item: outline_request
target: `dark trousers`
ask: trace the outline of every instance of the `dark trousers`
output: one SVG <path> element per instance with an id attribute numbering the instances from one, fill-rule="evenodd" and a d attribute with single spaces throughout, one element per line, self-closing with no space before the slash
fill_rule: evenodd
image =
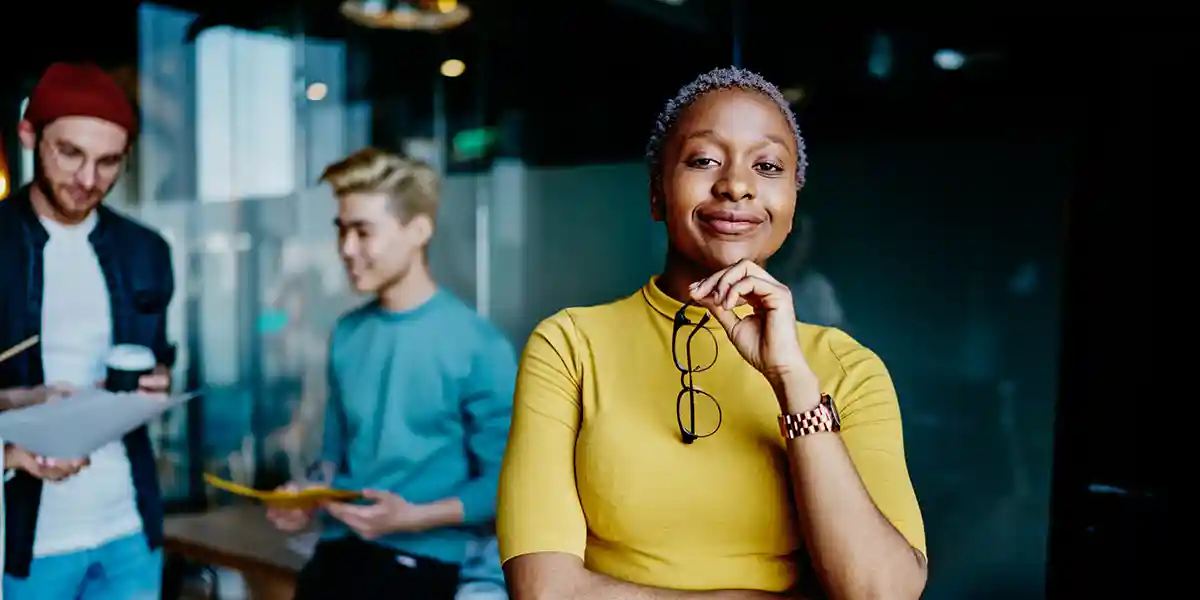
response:
<path id="1" fill-rule="evenodd" d="M 424 557 L 414 556 L 353 537 L 338 540 L 322 541 L 318 545 L 313 556 L 298 576 L 295 600 L 453 600 L 458 586 L 460 566 Z"/>

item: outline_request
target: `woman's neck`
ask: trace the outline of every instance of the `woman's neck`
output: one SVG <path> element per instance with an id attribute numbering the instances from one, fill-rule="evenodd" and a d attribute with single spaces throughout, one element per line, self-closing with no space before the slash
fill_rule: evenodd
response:
<path id="1" fill-rule="evenodd" d="M 684 303 L 691 301 L 690 284 L 703 280 L 719 270 L 703 266 L 680 255 L 672 250 L 668 250 L 665 267 L 656 281 L 657 287 L 671 298 Z M 763 262 L 755 261 L 761 266 Z"/>
<path id="2" fill-rule="evenodd" d="M 662 272 L 655 282 L 658 288 L 668 296 L 680 302 L 691 302 L 690 285 L 695 282 L 701 280 L 711 274 L 711 270 L 702 268 L 673 251 L 668 251 L 666 262 Z"/>

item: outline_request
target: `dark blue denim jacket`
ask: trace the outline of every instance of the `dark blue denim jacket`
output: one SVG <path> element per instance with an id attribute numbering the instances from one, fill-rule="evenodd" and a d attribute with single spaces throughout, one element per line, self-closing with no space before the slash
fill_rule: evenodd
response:
<path id="1" fill-rule="evenodd" d="M 175 352 L 166 335 L 167 309 L 175 289 L 169 247 L 159 234 L 103 206 L 98 209 L 98 223 L 89 237 L 109 288 L 114 344 L 127 343 L 151 347 L 162 364 L 172 366 Z M 0 348 L 7 348 L 41 331 L 43 297 L 43 251 L 49 236 L 31 207 L 28 186 L 0 203 Z M 43 482 L 21 471 L 5 484 L 6 534 L 6 573 L 23 578 L 29 575 Z M 139 428 L 123 438 L 131 464 L 138 508 L 147 540 L 153 549 L 161 545 L 163 536 L 163 506 L 151 441 L 146 427 Z M 40 353 L 36 347 L 0 364 L 0 389 L 43 384 L 44 373 Z"/>

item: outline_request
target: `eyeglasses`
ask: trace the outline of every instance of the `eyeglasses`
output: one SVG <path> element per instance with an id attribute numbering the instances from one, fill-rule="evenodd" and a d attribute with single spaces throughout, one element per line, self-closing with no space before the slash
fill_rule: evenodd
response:
<path id="1" fill-rule="evenodd" d="M 88 161 L 86 154 L 76 149 L 63 149 L 52 143 L 46 142 L 49 151 L 59 169 L 74 174 L 84 168 Z M 124 161 L 123 155 L 97 158 L 94 165 L 96 175 L 101 179 L 108 180 L 117 176 Z"/>
<path id="2" fill-rule="evenodd" d="M 686 311 L 693 303 L 685 303 L 674 316 L 672 339 L 672 352 L 675 365 L 680 372 L 681 390 L 677 396 L 677 421 L 683 443 L 690 444 L 699 439 L 709 437 L 716 433 L 722 423 L 723 417 L 720 405 L 712 395 L 695 387 L 693 380 L 694 374 L 706 371 L 716 364 L 717 341 L 713 333 L 705 327 L 711 317 L 709 313 L 705 313 L 698 323 L 694 323 L 687 318 Z M 712 341 L 713 349 L 711 361 L 703 365 L 696 365 L 693 361 L 693 341 L 700 332 L 707 334 Z M 716 422 L 709 432 L 707 426 L 703 432 L 697 431 L 697 399 L 711 401 L 716 409 Z M 684 360 L 680 361 L 679 350 L 679 338 L 682 331 L 687 335 L 684 345 Z"/>

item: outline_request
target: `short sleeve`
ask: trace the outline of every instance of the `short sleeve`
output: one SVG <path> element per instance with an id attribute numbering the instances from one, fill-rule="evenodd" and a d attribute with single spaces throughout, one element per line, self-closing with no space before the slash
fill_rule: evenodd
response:
<path id="1" fill-rule="evenodd" d="M 579 348 L 576 332 L 569 315 L 564 311 L 542 322 L 532 334 L 523 352 L 518 371 L 510 433 L 500 478 L 497 529 L 502 560 L 538 552 L 561 552 L 583 557 L 587 538 L 587 525 L 577 492 L 575 474 L 575 445 L 581 418 Z"/>
<path id="2" fill-rule="evenodd" d="M 902 534 L 913 548 L 926 554 L 926 541 L 922 516 L 906 465 L 901 418 L 898 399 L 890 376 L 883 362 L 876 354 L 838 330 L 831 342 L 831 349 L 839 361 L 845 375 L 834 394 L 842 422 L 842 438 L 867 492 L 884 517 Z"/>

